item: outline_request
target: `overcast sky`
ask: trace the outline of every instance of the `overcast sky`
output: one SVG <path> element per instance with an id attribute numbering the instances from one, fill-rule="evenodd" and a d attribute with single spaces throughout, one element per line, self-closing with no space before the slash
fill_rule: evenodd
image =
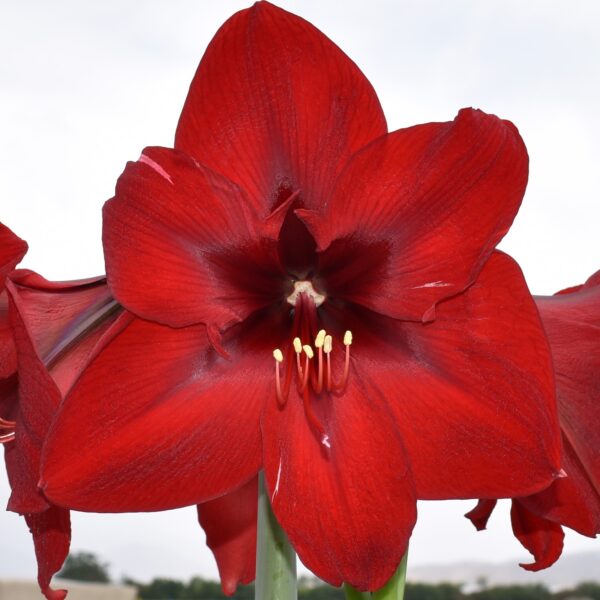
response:
<path id="1" fill-rule="evenodd" d="M 451 120 L 462 106 L 473 106 L 514 121 L 528 146 L 531 161 L 530 182 L 520 214 L 501 247 L 520 262 L 533 293 L 550 293 L 583 280 L 600 267 L 598 224 L 600 220 L 600 3 L 595 1 L 507 0 L 332 1 L 281 1 L 280 5 L 309 19 L 354 59 L 376 88 L 392 129 L 428 121 Z M 30 251 L 22 265 L 53 279 L 71 279 L 103 273 L 100 212 L 127 160 L 135 160 L 145 145 L 172 145 L 175 125 L 194 70 L 210 38 L 227 16 L 249 4 L 237 1 L 179 0 L 106 0 L 102 2 L 3 0 L 0 6 L 0 219 L 30 243 Z M 73 548 L 94 551 L 113 565 L 113 574 L 149 579 L 158 575 L 180 577 L 217 574 L 192 509 L 150 515 L 74 515 Z M 423 503 L 411 548 L 411 564 L 468 559 L 528 559 L 508 530 L 506 508 L 491 521 L 489 532 L 475 534 L 461 514 L 473 503 Z M 34 576 L 33 552 L 25 524 L 14 515 L 0 512 L 0 576 Z M 600 548 L 599 543 L 575 535 L 567 537 L 566 552 Z M 5 504 L 9 493 L 4 474 L 0 473 L 0 504 Z"/>

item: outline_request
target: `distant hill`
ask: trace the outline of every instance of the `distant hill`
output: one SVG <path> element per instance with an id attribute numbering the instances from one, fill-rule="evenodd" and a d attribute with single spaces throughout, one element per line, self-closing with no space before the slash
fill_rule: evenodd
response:
<path id="1" fill-rule="evenodd" d="M 435 583 L 443 582 L 464 583 L 466 589 L 480 587 L 483 582 L 488 586 L 511 584 L 527 584 L 542 583 L 552 590 L 557 590 L 574 587 L 581 582 L 588 581 L 600 583 L 600 552 L 594 552 L 576 553 L 563 556 L 553 567 L 537 572 L 529 572 L 519 567 L 516 561 L 497 563 L 475 562 L 460 562 L 448 564 L 435 564 L 420 566 L 409 566 L 407 579 L 412 582 Z"/>

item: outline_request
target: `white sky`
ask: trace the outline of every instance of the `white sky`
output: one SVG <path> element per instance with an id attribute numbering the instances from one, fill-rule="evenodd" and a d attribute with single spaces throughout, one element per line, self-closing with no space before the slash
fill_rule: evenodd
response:
<path id="1" fill-rule="evenodd" d="M 513 121 L 520 128 L 531 157 L 530 184 L 518 219 L 501 247 L 520 262 L 533 293 L 550 293 L 583 280 L 600 267 L 600 244 L 598 240 L 600 181 L 600 42 L 600 4 L 594 0 L 563 2 L 556 0 L 479 0 L 331 1 L 281 1 L 280 5 L 309 19 L 351 56 L 375 85 L 392 129 L 428 121 L 451 120 L 461 106 L 475 106 Z M 145 145 L 171 145 L 177 119 L 190 81 L 204 49 L 221 22 L 246 2 L 195 0 L 107 0 L 103 2 L 4 0 L 0 3 L 0 219 L 31 244 L 23 265 L 53 279 L 70 279 L 103 273 L 100 211 L 126 161 L 136 159 Z M 217 574 L 192 509 L 150 515 L 74 515 L 73 549 L 92 550 L 113 565 L 113 574 L 149 579 L 159 575 L 178 577 Z M 461 516 L 472 503 L 447 502 L 422 504 L 419 521 L 411 546 L 411 564 L 468 559 L 528 559 L 508 530 L 506 510 L 491 521 L 491 531 L 476 535 Z M 24 523 L 12 514 L 0 512 L 0 576 L 34 576 L 32 545 Z M 596 542 L 579 536 L 569 536 L 565 552 L 600 548 Z M 0 474 L 0 505 L 9 498 L 5 476 Z"/>

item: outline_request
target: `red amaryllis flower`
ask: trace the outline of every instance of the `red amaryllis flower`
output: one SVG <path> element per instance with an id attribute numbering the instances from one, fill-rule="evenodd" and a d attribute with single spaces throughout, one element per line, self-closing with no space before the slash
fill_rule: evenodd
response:
<path id="1" fill-rule="evenodd" d="M 305 565 L 335 586 L 346 580 L 361 589 L 379 589 L 390 576 L 404 553 L 415 519 L 415 498 L 494 497 L 535 492 L 549 483 L 559 468 L 559 444 L 550 356 L 537 312 L 516 263 L 493 249 L 512 223 L 527 182 L 527 153 L 514 125 L 476 110 L 463 110 L 452 123 L 429 123 L 388 134 L 376 93 L 353 63 L 312 25 L 263 1 L 229 19 L 212 41 L 194 79 L 177 130 L 176 149 L 148 148 L 137 163 L 129 163 L 104 211 L 104 242 L 109 282 L 117 299 L 131 312 L 119 319 L 120 334 L 96 356 L 63 404 L 45 448 L 42 485 L 55 502 L 84 510 L 119 511 L 166 509 L 216 499 L 250 481 L 263 468 L 274 511 Z"/>
<path id="2" fill-rule="evenodd" d="M 49 282 L 31 271 L 15 271 L 7 282 L 10 307 L 10 319 L 16 345 L 18 364 L 18 394 L 13 395 L 11 441 L 5 444 L 5 459 L 11 491 L 8 509 L 23 515 L 32 534 L 38 565 L 38 581 L 43 594 L 50 600 L 63 600 L 67 591 L 50 589 L 50 582 L 53 574 L 59 570 L 68 553 L 70 541 L 70 524 L 69 511 L 51 504 L 38 490 L 41 448 L 47 431 L 62 398 L 79 374 L 95 345 L 115 318 L 120 309 L 110 294 L 104 278 L 63 283 Z"/>
<path id="3" fill-rule="evenodd" d="M 595 537 L 600 531 L 600 433 L 597 426 L 600 421 L 600 270 L 583 285 L 568 289 L 550 297 L 537 297 L 536 301 L 550 342 L 556 375 L 558 407 L 563 446 L 563 476 L 557 479 L 546 490 L 530 496 L 513 499 L 511 513 L 513 532 L 519 540 L 534 556 L 534 563 L 520 565 L 529 570 L 540 570 L 553 564 L 561 556 L 564 534 L 561 526 L 566 526 L 586 536 Z M 483 500 L 467 515 L 479 529 L 484 529 L 495 505 L 495 501 Z"/>

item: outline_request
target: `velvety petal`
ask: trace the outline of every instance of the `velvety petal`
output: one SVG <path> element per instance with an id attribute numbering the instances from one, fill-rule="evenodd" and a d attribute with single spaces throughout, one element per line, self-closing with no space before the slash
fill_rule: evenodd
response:
<path id="1" fill-rule="evenodd" d="M 466 518 L 470 519 L 473 524 L 478 531 L 485 530 L 489 519 L 498 501 L 493 499 L 489 499 L 487 500 L 480 500 L 474 509 L 465 514 Z"/>
<path id="2" fill-rule="evenodd" d="M 379 135 L 386 133 L 385 119 L 374 90 L 353 62 L 336 46 L 310 23 L 267 2 L 258 2 L 250 8 L 237 13 L 224 24 L 208 47 L 192 83 L 178 126 L 175 145 L 238 184 L 248 192 L 255 207 L 264 212 L 273 206 L 282 190 L 301 190 L 303 206 L 318 207 L 329 198 L 334 180 L 351 154 Z"/>
<path id="3" fill-rule="evenodd" d="M 12 271 L 21 260 L 27 251 L 28 247 L 26 242 L 18 237 L 6 226 L 0 223 L 0 292 L 3 289 L 6 276 Z"/>
<path id="4" fill-rule="evenodd" d="M 536 571 L 547 568 L 556 562 L 562 553 L 564 535 L 561 526 L 546 519 L 537 516 L 530 512 L 517 501 L 513 501 L 511 512 L 511 519 L 513 531 L 515 535 L 526 549 L 534 556 L 535 562 L 531 564 L 520 564 L 525 570 Z"/>
<path id="5" fill-rule="evenodd" d="M 5 291 L 3 289 L 0 293 L 0 379 L 9 378 L 15 371 L 17 366 L 16 359 L 16 355 L 12 331 L 11 331 L 8 318 L 8 299 Z"/>
<path id="6" fill-rule="evenodd" d="M 536 301 L 551 347 L 555 368 L 557 384 L 557 394 L 561 427 L 596 490 L 600 492 L 600 431 L 597 425 L 600 418 L 600 276 L 597 272 L 585 285 L 574 291 L 550 297 L 537 297 Z"/>
<path id="7" fill-rule="evenodd" d="M 116 335 L 106 335 L 104 346 L 65 399 L 46 443 L 42 477 L 45 494 L 55 502 L 75 509 L 105 512 L 120 512 L 166 509 L 205 502 L 237 488 L 256 474 L 261 465 L 259 416 L 265 399 L 274 395 L 272 355 L 256 345 L 270 328 L 258 326 L 257 330 L 234 328 L 222 340 L 231 358 L 227 360 L 217 354 L 210 344 L 204 325 L 174 329 L 124 315 L 115 325 Z"/>
<path id="8" fill-rule="evenodd" d="M 401 322 L 364 311 L 358 312 L 353 322 L 352 369 L 349 382 L 366 380 L 375 382 L 378 395 L 387 399 L 393 411 L 411 462 L 418 495 L 420 499 L 496 498 L 530 494 L 548 486 L 560 469 L 560 440 L 556 411 L 550 354 L 537 312 L 518 266 L 506 255 L 494 253 L 476 281 L 465 293 L 439 304 L 435 321 L 430 323 Z"/>
<path id="9" fill-rule="evenodd" d="M 16 436 L 6 453 L 7 470 L 12 491 L 9 503 L 9 509 L 22 514 L 45 511 L 50 506 L 37 489 L 42 444 L 61 399 L 82 369 L 92 350 L 114 317 L 114 304 L 103 279 L 93 283 L 50 284 L 38 276 L 19 277 L 20 283 L 6 281 L 11 303 L 11 321 L 17 347 L 19 374 L 19 399 L 16 416 Z"/>
<path id="10" fill-rule="evenodd" d="M 341 176 L 333 196 L 322 212 L 296 211 L 315 235 L 319 248 L 323 250 L 320 270 L 325 294 L 353 301 L 386 315 L 407 320 L 431 320 L 435 303 L 455 295 L 473 282 L 496 245 L 509 229 L 521 202 L 528 176 L 528 159 L 525 147 L 513 124 L 477 110 L 463 109 L 453 122 L 428 124 L 397 131 L 374 142 L 355 156 Z"/>
<path id="11" fill-rule="evenodd" d="M 199 521 L 206 534 L 206 543 L 212 551 L 217 562 L 223 591 L 227 595 L 234 594 L 239 584 L 245 585 L 251 583 L 255 577 L 258 487 L 256 477 L 239 489 L 211 501 L 198 505 Z"/>
<path id="12" fill-rule="evenodd" d="M 71 535 L 70 516 L 69 511 L 56 507 L 52 507 L 40 513 L 34 513 L 25 515 L 26 522 L 30 529 L 33 538 L 38 567 L 38 581 L 41 591 L 48 600 L 64 600 L 67 594 L 67 590 L 55 590 L 50 587 L 52 576 L 59 571 L 69 552 Z"/>
<path id="13" fill-rule="evenodd" d="M 317 576 L 338 587 L 344 581 L 361 590 L 374 590 L 383 586 L 392 575 L 405 551 L 416 519 L 416 505 L 411 474 L 400 435 L 388 407 L 370 379 L 362 379 L 347 389 L 342 397 L 326 394 L 308 400 L 323 431 L 318 431 L 307 417 L 302 401 L 294 387 L 283 409 L 275 400 L 267 404 L 263 422 L 264 464 L 267 488 L 275 514 L 303 563 Z"/>
<path id="14" fill-rule="evenodd" d="M 104 210 L 103 238 L 108 279 L 117 299 L 138 316 L 176 327 L 200 323 L 222 328 L 273 302 L 282 291 L 281 276 L 277 253 L 276 232 L 261 227 L 245 195 L 236 185 L 199 164 L 182 152 L 159 148 L 147 148 L 138 162 L 128 164 L 117 185 L 115 198 L 105 204 Z"/>

